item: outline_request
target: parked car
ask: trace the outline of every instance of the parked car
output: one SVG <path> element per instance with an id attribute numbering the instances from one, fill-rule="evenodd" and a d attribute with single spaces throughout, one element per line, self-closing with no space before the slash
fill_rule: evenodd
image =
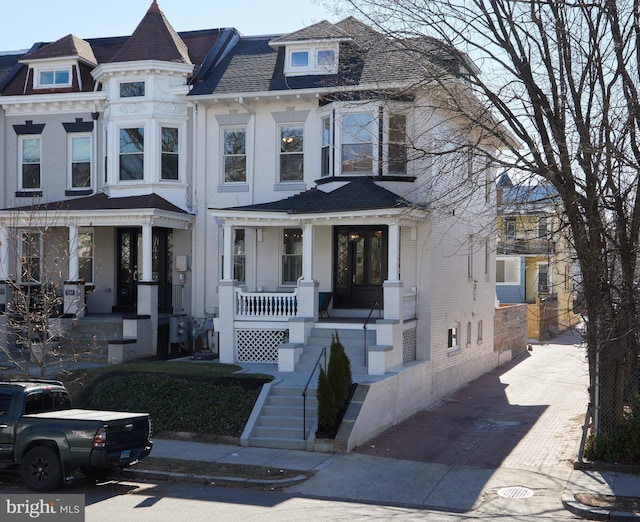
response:
<path id="1" fill-rule="evenodd" d="M 152 448 L 150 419 L 148 413 L 132 413 L 73 409 L 68 391 L 61 382 L 48 380 L 0 381 L 0 468 L 19 468 L 22 480 L 31 489 L 38 492 L 53 491 L 74 478 L 73 473 L 78 469 L 87 476 L 94 478 L 106 477 L 116 470 L 130 466 L 149 455 Z"/>

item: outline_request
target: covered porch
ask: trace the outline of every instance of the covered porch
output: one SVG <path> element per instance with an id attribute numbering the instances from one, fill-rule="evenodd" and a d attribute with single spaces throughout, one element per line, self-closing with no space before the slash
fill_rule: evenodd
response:
<path id="1" fill-rule="evenodd" d="M 415 360 L 418 290 L 415 277 L 417 259 L 416 232 L 426 218 L 425 212 L 409 208 L 400 197 L 370 181 L 357 183 L 358 192 L 351 183 L 328 193 L 315 189 L 278 202 L 228 209 L 210 209 L 222 231 L 222 277 L 218 283 L 219 316 L 215 322 L 219 337 L 220 361 L 230 363 L 274 363 L 283 372 L 307 371 L 305 360 L 313 357 L 317 348 L 313 344 L 324 343 L 328 349 L 332 332 L 354 333 L 353 349 L 347 350 L 353 365 L 370 375 L 381 375 L 400 368 L 406 360 Z M 292 249 L 290 235 L 296 235 L 298 240 Z M 330 305 L 324 310 L 320 307 L 331 296 Z M 329 205 L 326 198 L 333 195 L 334 205 Z M 340 196 L 346 192 L 352 196 L 345 200 Z M 410 277 L 400 278 L 401 269 Z"/>

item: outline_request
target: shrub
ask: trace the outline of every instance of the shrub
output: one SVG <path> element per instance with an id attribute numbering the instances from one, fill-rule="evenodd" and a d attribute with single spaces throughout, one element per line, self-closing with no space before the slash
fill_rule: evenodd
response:
<path id="1" fill-rule="evenodd" d="M 585 452 L 585 457 L 589 460 L 613 463 L 634 464 L 640 464 L 640 402 L 637 402 L 633 410 L 624 421 L 620 427 L 614 433 L 607 436 L 590 437 Z"/>
<path id="2" fill-rule="evenodd" d="M 321 366 L 318 381 L 317 393 L 318 409 L 318 423 L 319 427 L 318 431 L 331 431 L 335 429 L 337 413 L 338 411 L 334 392 L 329 382 L 327 375 Z"/>
<path id="3" fill-rule="evenodd" d="M 330 357 L 328 365 L 328 379 L 335 395 L 336 405 L 339 412 L 345 410 L 350 396 L 352 383 L 351 364 L 345 352 L 344 347 L 340 341 L 338 333 L 336 331 L 332 336 L 332 340 L 330 350 Z"/>

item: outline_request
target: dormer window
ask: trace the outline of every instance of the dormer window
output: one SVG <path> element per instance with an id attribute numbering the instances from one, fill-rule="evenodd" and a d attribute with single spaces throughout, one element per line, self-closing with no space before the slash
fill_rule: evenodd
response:
<path id="1" fill-rule="evenodd" d="M 36 88 L 65 87 L 71 86 L 71 72 L 70 68 L 62 68 L 58 69 L 43 69 L 39 70 L 36 76 L 37 80 Z"/>
<path id="2" fill-rule="evenodd" d="M 300 46 L 296 45 L 287 47 L 287 58 L 285 68 L 285 72 L 286 76 L 307 75 L 333 74 L 337 73 L 337 62 L 338 48 L 337 44 L 329 44 L 323 43 L 321 44 Z"/>

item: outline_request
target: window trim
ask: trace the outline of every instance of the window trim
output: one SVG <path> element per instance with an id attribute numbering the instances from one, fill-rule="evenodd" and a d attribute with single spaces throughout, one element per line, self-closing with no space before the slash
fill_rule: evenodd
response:
<path id="1" fill-rule="evenodd" d="M 447 332 L 447 354 L 450 355 L 456 353 L 460 351 L 460 341 L 459 337 L 460 333 L 460 322 L 454 322 L 449 325 Z"/>
<path id="2" fill-rule="evenodd" d="M 302 264 L 303 260 L 303 229 L 299 227 L 290 226 L 292 227 L 283 227 L 280 232 L 281 258 L 280 270 L 281 270 L 279 279 L 282 286 L 291 287 L 297 285 L 297 280 L 302 274 L 303 268 Z M 296 257 L 300 257 L 300 273 L 298 277 L 295 281 L 284 281 L 284 272 L 285 256 Z M 285 235 L 289 231 L 298 232 L 300 237 L 299 241 L 301 250 L 300 254 L 287 254 L 285 251 Z"/>
<path id="3" fill-rule="evenodd" d="M 34 70 L 34 89 L 52 89 L 70 87 L 72 86 L 73 76 L 72 65 L 66 65 L 68 66 L 50 67 L 39 67 Z M 57 74 L 62 72 L 67 73 L 69 81 L 57 83 L 56 78 Z M 53 73 L 53 81 L 50 83 L 42 83 L 42 73 Z"/>
<path id="4" fill-rule="evenodd" d="M 26 193 L 40 192 L 42 189 L 42 139 L 41 135 L 28 134 L 18 136 L 18 190 Z M 37 162 L 24 162 L 24 143 L 29 140 L 38 141 L 38 159 L 37 163 L 38 167 L 38 187 L 24 187 L 24 165 L 35 165 Z"/>
<path id="5" fill-rule="evenodd" d="M 85 133 L 68 133 L 67 138 L 68 150 L 67 174 L 68 172 L 68 186 L 70 191 L 85 191 L 93 188 L 93 174 L 94 170 L 93 161 L 93 134 L 89 132 Z M 81 162 L 74 162 L 73 155 L 73 144 L 75 139 L 88 139 L 89 141 L 89 158 L 88 162 L 89 166 L 89 184 L 86 186 L 74 186 L 73 171 L 74 163 L 83 163 Z"/>
<path id="6" fill-rule="evenodd" d="M 278 174 L 278 178 L 277 183 L 287 184 L 292 183 L 299 183 L 304 181 L 304 157 L 305 149 L 304 145 L 305 141 L 304 122 L 291 122 L 289 123 L 283 122 L 277 124 L 277 134 L 278 144 L 277 148 L 278 152 L 278 166 L 277 170 Z M 300 151 L 291 152 L 282 150 L 282 140 L 283 142 L 282 130 L 287 127 L 292 128 L 299 128 L 301 131 L 301 138 L 302 146 Z M 282 179 L 283 156 L 300 156 L 302 169 L 299 179 Z"/>
<path id="7" fill-rule="evenodd" d="M 181 181 L 181 176 L 182 170 L 180 162 L 181 162 L 181 143 L 182 133 L 179 125 L 161 124 L 159 133 L 160 137 L 159 143 L 160 165 L 159 173 L 161 182 L 173 183 Z M 172 129 L 176 131 L 177 135 L 176 145 L 177 149 L 175 152 L 164 152 L 164 129 Z M 165 178 L 163 175 L 164 171 L 164 167 L 163 167 L 165 155 L 175 156 L 176 174 L 176 178 Z"/>
<path id="8" fill-rule="evenodd" d="M 139 98 L 146 97 L 146 80 L 128 80 L 126 81 L 122 81 L 118 83 L 118 99 Z M 142 84 L 142 94 L 137 94 L 125 95 L 123 96 L 122 90 L 124 85 L 133 85 L 136 84 Z"/>
<path id="9" fill-rule="evenodd" d="M 338 73 L 339 55 L 339 46 L 337 42 L 333 43 L 322 42 L 324 43 L 301 44 L 287 46 L 285 52 L 285 61 L 284 70 L 285 76 L 313 75 L 332 74 Z M 331 64 L 320 64 L 320 52 L 333 52 L 333 60 Z M 307 65 L 293 65 L 293 58 L 295 54 L 307 54 Z"/>
<path id="10" fill-rule="evenodd" d="M 146 147 L 145 140 L 146 128 L 144 124 L 137 124 L 132 123 L 131 125 L 117 127 L 117 183 L 138 183 L 143 182 L 146 178 L 146 169 L 147 167 L 145 159 L 146 153 Z M 130 179 L 122 179 L 121 159 L 123 155 L 140 155 L 142 158 L 142 175 L 140 178 Z M 142 131 L 142 151 L 140 152 L 123 153 L 121 146 L 121 132 L 129 129 L 136 129 Z"/>
<path id="11" fill-rule="evenodd" d="M 248 184 L 249 166 L 248 167 L 249 157 L 248 151 L 249 149 L 248 138 L 249 136 L 247 124 L 239 124 L 235 125 L 225 125 L 220 127 L 220 170 L 222 178 L 221 183 L 222 185 L 231 186 L 244 185 Z M 244 133 L 244 152 L 241 154 L 225 154 L 225 131 L 242 130 Z M 238 181 L 227 181 L 226 162 L 226 157 L 235 157 L 244 156 L 245 164 L 244 180 Z"/>

